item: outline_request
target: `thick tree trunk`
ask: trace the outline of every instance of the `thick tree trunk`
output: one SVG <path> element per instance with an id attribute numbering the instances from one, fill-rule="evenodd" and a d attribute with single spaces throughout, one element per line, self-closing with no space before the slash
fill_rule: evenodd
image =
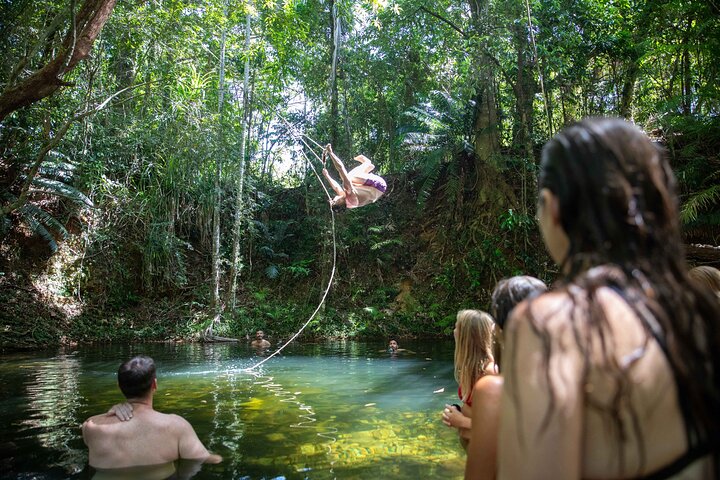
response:
<path id="1" fill-rule="evenodd" d="M 634 98 L 635 86 L 639 72 L 638 59 L 634 57 L 628 62 L 627 69 L 623 83 L 621 94 L 619 110 L 618 111 L 619 115 L 627 119 L 631 119 L 632 110 L 631 109 Z"/>
<path id="2" fill-rule="evenodd" d="M 527 41 L 527 32 L 525 28 L 522 24 L 517 24 L 514 30 L 515 45 L 517 53 L 517 74 L 514 86 L 514 91 L 516 98 L 517 139 L 524 148 L 526 157 L 530 162 L 534 162 L 534 150 L 532 140 L 532 130 L 534 113 L 533 108 L 533 98 L 535 93 L 535 89 L 532 75 L 532 66 L 530 50 L 530 46 Z"/>
<path id="3" fill-rule="evenodd" d="M 477 73 L 478 82 L 476 96 L 474 128 L 474 145 L 477 162 L 481 164 L 487 163 L 499 150 L 498 121 L 497 103 L 495 94 L 496 88 L 493 66 L 485 56 L 480 56 L 478 60 Z M 473 28 L 479 35 L 484 31 L 483 20 L 486 16 L 488 7 L 487 1 L 470 0 L 469 4 L 473 23 Z M 477 167 L 476 172 L 481 171 Z"/>
<path id="4" fill-rule="evenodd" d="M 491 71 L 487 65 L 483 65 L 479 73 L 480 83 L 476 97 L 474 132 L 474 147 L 477 158 L 480 163 L 488 163 L 493 156 L 499 152 L 498 125 L 497 105 L 495 93 L 495 82 Z"/>
<path id="5" fill-rule="evenodd" d="M 75 25 L 70 27 L 62 45 L 58 50 L 59 53 L 42 68 L 13 86 L 8 87 L 0 96 L 0 122 L 8 115 L 18 109 L 31 104 L 51 95 L 61 87 L 70 85 L 63 80 L 63 76 L 70 71 L 82 60 L 88 56 L 95 40 L 112 13 L 117 0 L 86 0 L 75 17 Z"/>

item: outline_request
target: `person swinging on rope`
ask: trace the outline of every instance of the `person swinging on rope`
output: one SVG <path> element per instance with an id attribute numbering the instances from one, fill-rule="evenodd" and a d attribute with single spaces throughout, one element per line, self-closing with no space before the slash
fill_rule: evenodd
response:
<path id="1" fill-rule="evenodd" d="M 323 167 L 322 173 L 330 184 L 336 195 L 330 202 L 331 206 L 345 204 L 348 209 L 361 207 L 376 201 L 386 192 L 387 184 L 383 178 L 370 172 L 375 168 L 370 159 L 363 155 L 359 155 L 353 158 L 361 164 L 348 172 L 340 158 L 333 151 L 329 143 L 323 151 L 323 165 L 328 154 L 342 180 L 342 186 L 330 176 L 327 169 Z"/>

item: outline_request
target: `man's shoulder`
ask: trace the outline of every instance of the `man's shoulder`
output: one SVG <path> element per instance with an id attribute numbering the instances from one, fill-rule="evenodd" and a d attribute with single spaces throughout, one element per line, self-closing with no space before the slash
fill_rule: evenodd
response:
<path id="1" fill-rule="evenodd" d="M 100 428 L 104 426 L 109 425 L 120 423 L 120 420 L 116 416 L 105 413 L 103 414 L 99 414 L 88 418 L 82 425 L 83 429 L 87 429 Z"/>
<path id="2" fill-rule="evenodd" d="M 182 430 L 188 428 L 188 427 L 192 428 L 189 422 L 185 418 L 180 415 L 171 413 L 163 413 L 155 411 L 153 413 L 153 419 L 155 423 L 171 427 L 178 430 Z"/>

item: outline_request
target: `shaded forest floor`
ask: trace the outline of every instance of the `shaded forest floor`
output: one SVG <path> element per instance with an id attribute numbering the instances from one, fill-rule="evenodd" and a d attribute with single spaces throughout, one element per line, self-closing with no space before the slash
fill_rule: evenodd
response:
<path id="1" fill-rule="evenodd" d="M 332 272 L 334 249 L 337 255 L 335 276 L 326 302 L 300 339 L 323 337 L 421 337 L 451 335 L 457 310 L 464 308 L 487 309 L 492 288 L 501 277 L 528 273 L 551 283 L 557 272 L 546 254 L 532 216 L 511 193 L 518 190 L 511 180 L 480 174 L 479 180 L 448 189 L 449 179 L 441 177 L 426 202 L 419 202 L 418 183 L 411 175 L 388 177 L 388 194 L 372 205 L 354 210 L 335 211 L 335 238 L 333 242 L 332 216 L 324 197 L 310 184 L 291 189 L 267 189 L 261 207 L 257 208 L 244 236 L 245 251 L 235 309 L 228 306 L 213 334 L 245 341 L 257 329 L 263 329 L 275 344 L 295 333 L 317 307 Z M 98 342 L 170 341 L 198 341 L 213 317 L 210 306 L 211 258 L 209 245 L 190 233 L 183 256 L 182 282 L 175 281 L 163 271 L 149 277 L 136 231 L 117 231 L 97 242 L 83 243 L 80 229 L 52 256 L 41 239 L 22 236 L 21 231 L 0 244 L 0 350 L 37 349 L 53 345 Z M 224 294 L 228 288 L 227 275 L 223 286 Z M 504 191 L 498 182 L 507 182 Z"/>
<path id="2" fill-rule="evenodd" d="M 335 242 L 332 238 L 332 218 L 324 197 L 311 186 L 273 190 L 249 226 L 236 308 L 227 308 L 214 334 L 243 339 L 261 327 L 275 340 L 294 334 L 317 306 L 331 274 L 334 244 L 337 254 L 335 277 L 327 301 L 304 333 L 304 337 L 433 336 L 450 334 L 458 308 L 486 308 L 491 288 L 501 277 L 522 272 L 545 276 L 547 262 L 537 236 L 527 224 L 502 226 L 513 206 L 508 199 L 478 195 L 474 185 L 465 187 L 451 198 L 438 192 L 420 209 L 414 180 L 407 176 L 389 178 L 389 193 L 377 203 L 360 209 L 335 211 Z M 0 350 L 36 348 L 63 343 L 122 341 L 196 341 L 210 322 L 210 258 L 208 246 L 190 241 L 185 257 L 185 276 L 182 285 L 149 285 L 142 267 L 142 257 L 129 232 L 119 232 L 111 244 L 82 246 L 79 233 L 66 241 L 52 256 L 40 240 L 18 235 L 3 244 L 0 261 Z"/>

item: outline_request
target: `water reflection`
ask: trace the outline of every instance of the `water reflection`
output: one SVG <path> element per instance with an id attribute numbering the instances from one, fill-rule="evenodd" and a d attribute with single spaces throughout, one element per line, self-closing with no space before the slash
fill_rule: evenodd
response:
<path id="1" fill-rule="evenodd" d="M 201 471 L 203 465 L 202 462 L 191 460 L 178 460 L 178 461 L 155 465 L 138 466 L 109 469 L 89 468 L 88 473 L 92 476 L 92 480 L 135 480 L 139 479 L 148 480 L 188 480 Z"/>
<path id="2" fill-rule="evenodd" d="M 122 399 L 116 384 L 115 371 L 122 360 L 138 354 L 153 356 L 158 367 L 158 389 L 154 405 L 158 411 L 178 414 L 188 419 L 207 448 L 225 458 L 221 465 L 206 465 L 192 478 L 201 479 L 367 479 L 461 478 L 464 458 L 455 435 L 438 421 L 442 405 L 453 402 L 452 343 L 445 346 L 418 343 L 406 346 L 418 354 L 393 357 L 382 351 L 384 343 L 323 342 L 312 345 L 293 344 L 254 372 L 245 371 L 259 359 L 248 345 L 228 344 L 206 345 L 140 345 L 85 348 L 73 355 L 17 357 L 6 358 L 0 369 L 0 436 L 16 443 L 19 453 L 8 478 L 28 475 L 38 478 L 91 478 L 76 472 L 86 463 L 86 453 L 78 427 L 85 418 L 102 412 Z"/>
<path id="3" fill-rule="evenodd" d="M 80 361 L 72 354 L 63 354 L 43 362 L 36 362 L 24 367 L 32 371 L 26 382 L 27 417 L 21 421 L 22 427 L 18 430 L 21 435 L 34 437 L 42 447 L 59 453 L 59 457 L 52 466 L 59 466 L 69 473 L 77 473 L 82 470 L 87 459 L 86 451 L 77 447 L 75 441 L 79 434 L 78 410 L 84 402 L 79 392 L 78 381 L 80 373 Z"/>

